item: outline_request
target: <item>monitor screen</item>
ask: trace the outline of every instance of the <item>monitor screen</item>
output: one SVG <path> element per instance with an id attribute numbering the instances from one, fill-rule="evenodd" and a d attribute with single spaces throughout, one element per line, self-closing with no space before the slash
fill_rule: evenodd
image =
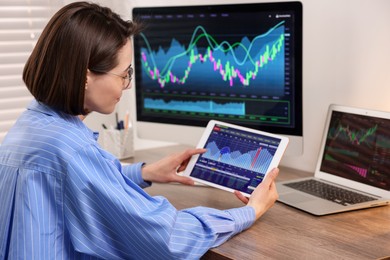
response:
<path id="1" fill-rule="evenodd" d="M 302 137 L 302 6 L 300 2 L 280 2 L 276 3 L 234 4 L 192 6 L 138 7 L 133 9 L 133 19 L 142 22 L 145 27 L 142 33 L 134 38 L 136 105 L 137 123 L 155 123 L 163 129 L 165 125 L 193 127 L 205 127 L 210 119 L 215 119 L 274 133 L 298 137 Z M 180 132 L 166 134 L 178 138 Z M 151 133 L 158 137 L 155 127 Z M 137 131 L 142 137 L 145 132 Z"/>

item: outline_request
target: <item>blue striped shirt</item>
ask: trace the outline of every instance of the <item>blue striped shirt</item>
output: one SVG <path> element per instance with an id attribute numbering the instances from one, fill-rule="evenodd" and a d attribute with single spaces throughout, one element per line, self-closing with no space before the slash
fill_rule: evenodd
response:
<path id="1" fill-rule="evenodd" d="M 177 259 L 198 259 L 210 248 L 217 246 L 254 223 L 255 215 L 253 208 L 247 206 L 223 211 L 204 207 L 196 207 L 178 211 L 164 198 L 160 196 L 151 197 L 142 188 L 149 186 L 141 177 L 141 163 L 124 166 L 112 155 L 101 149 L 97 142 L 98 135 L 87 128 L 79 118 L 65 114 L 33 101 L 6 136 L 0 148 L 0 259 Z"/>

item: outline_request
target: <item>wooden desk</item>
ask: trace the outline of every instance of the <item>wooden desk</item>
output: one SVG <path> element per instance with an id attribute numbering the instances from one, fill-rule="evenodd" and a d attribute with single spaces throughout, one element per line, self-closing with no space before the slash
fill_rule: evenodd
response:
<path id="1" fill-rule="evenodd" d="M 202 259 L 378 259 L 383 257 L 390 256 L 390 206 L 380 207 L 325 216 L 317 217 L 278 202 L 250 228 L 234 237 L 222 245 L 207 252 Z M 213 188 L 204 186 L 198 186 L 190 187 L 178 184 L 155 184 L 145 190 L 151 195 L 161 195 L 165 197 L 178 209 L 199 206 L 204 206 L 222 209 L 238 207 L 243 205 L 233 194 Z M 130 162 L 138 161 L 153 162 L 169 154 L 181 151 L 188 147 L 182 146 L 169 146 L 167 147 L 137 151 L 134 158 L 125 161 Z M 296 170 L 281 167 L 278 181 L 311 175 L 309 173 L 301 172 Z"/>

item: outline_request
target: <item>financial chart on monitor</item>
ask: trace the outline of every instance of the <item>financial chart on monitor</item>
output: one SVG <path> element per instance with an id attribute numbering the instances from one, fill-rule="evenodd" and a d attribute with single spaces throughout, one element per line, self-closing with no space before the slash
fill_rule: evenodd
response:
<path id="1" fill-rule="evenodd" d="M 297 86 L 297 80 L 300 76 L 297 55 L 301 54 L 297 48 L 296 15 L 293 11 L 283 10 L 259 10 L 257 5 L 221 5 L 208 8 L 204 6 L 159 8 L 148 10 L 136 8 L 133 13 L 137 18 L 145 23 L 145 30 L 134 39 L 135 47 L 137 101 L 137 117 L 143 120 L 160 121 L 177 124 L 185 124 L 205 126 L 210 119 L 218 119 L 256 128 L 261 124 L 264 131 L 269 127 L 284 128 L 286 133 L 300 125 L 301 97 L 301 86 Z"/>

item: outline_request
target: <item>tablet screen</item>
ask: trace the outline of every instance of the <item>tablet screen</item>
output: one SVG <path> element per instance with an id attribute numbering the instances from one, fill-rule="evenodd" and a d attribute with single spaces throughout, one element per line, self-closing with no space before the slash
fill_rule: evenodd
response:
<path id="1" fill-rule="evenodd" d="M 281 139 L 230 127 L 225 125 L 215 124 L 212 129 L 208 138 L 203 146 L 208 150 L 198 158 L 190 175 L 192 177 L 249 194 L 261 183 L 265 175 L 268 171 Z"/>

